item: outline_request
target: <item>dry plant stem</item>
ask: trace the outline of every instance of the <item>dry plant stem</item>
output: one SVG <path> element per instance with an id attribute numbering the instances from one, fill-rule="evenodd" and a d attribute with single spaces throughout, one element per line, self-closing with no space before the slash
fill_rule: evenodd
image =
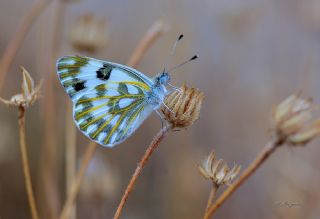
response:
<path id="1" fill-rule="evenodd" d="M 17 31 L 12 38 L 5 50 L 4 54 L 1 59 L 0 62 L 0 91 L 1 91 L 3 84 L 7 74 L 8 74 L 9 68 L 16 54 L 32 25 L 38 16 L 44 11 L 45 7 L 49 4 L 50 0 L 34 0 L 34 2 L 29 12 L 23 17 L 20 25 Z"/>
<path id="2" fill-rule="evenodd" d="M 135 68 L 138 64 L 141 61 L 142 57 L 151 46 L 164 32 L 165 28 L 163 22 L 160 20 L 158 20 L 152 25 L 144 36 L 139 43 L 132 54 L 127 64 L 127 65 L 132 67 Z"/>
<path id="3" fill-rule="evenodd" d="M 42 119 L 44 120 L 44 140 L 41 153 L 40 166 L 38 193 L 40 202 L 39 203 L 42 207 L 40 213 L 42 213 L 44 218 L 55 219 L 59 217 L 59 210 L 61 207 L 59 188 L 58 181 L 59 183 L 59 173 L 58 152 L 59 147 L 57 133 L 57 128 L 59 123 L 56 116 L 57 97 L 56 96 L 55 87 L 57 84 L 52 82 L 56 81 L 55 64 L 58 53 L 60 49 L 60 45 L 57 44 L 59 41 L 63 27 L 61 20 L 64 16 L 64 7 L 65 3 L 61 2 L 61 0 L 51 2 L 53 3 L 49 9 L 47 16 L 42 21 L 40 29 L 41 33 L 41 38 L 39 39 L 45 40 L 45 44 L 38 44 L 42 47 L 41 50 L 46 52 L 41 56 L 39 72 L 47 72 L 44 89 L 44 94 L 46 98 L 43 99 L 41 106 Z"/>
<path id="4" fill-rule="evenodd" d="M 169 128 L 162 128 L 158 133 L 148 147 L 137 166 L 135 171 L 122 197 L 115 214 L 113 219 L 119 219 L 123 208 L 127 200 L 130 193 L 133 189 L 136 182 L 148 160 L 152 154 L 162 141 L 167 134 L 169 130 Z"/>
<path id="5" fill-rule="evenodd" d="M 67 100 L 66 107 L 66 131 L 65 129 L 66 135 L 66 145 L 65 147 L 66 151 L 65 157 L 66 155 L 66 190 L 67 194 L 71 194 L 72 184 L 75 178 L 76 172 L 76 151 L 77 153 L 76 146 L 76 129 L 74 125 L 73 119 L 71 118 L 72 112 L 72 105 L 70 101 L 71 100 Z M 75 218 L 76 214 L 75 216 L 76 205 L 74 205 L 70 218 Z"/>
<path id="6" fill-rule="evenodd" d="M 31 210 L 32 219 L 39 219 L 38 214 L 34 196 L 32 186 L 30 170 L 27 152 L 26 138 L 25 133 L 25 108 L 21 106 L 19 108 L 19 113 L 18 118 L 19 122 L 20 142 L 20 147 L 22 160 L 24 176 L 25 178 L 25 184 L 27 192 L 30 210 Z"/>
<path id="7" fill-rule="evenodd" d="M 221 195 L 213 204 L 208 210 L 204 217 L 204 219 L 208 219 L 213 216 L 213 215 L 216 211 L 226 200 L 229 197 L 251 176 L 261 165 L 261 164 L 265 162 L 269 157 L 277 148 L 283 144 L 283 139 L 275 138 L 265 145 L 265 146 L 261 152 L 257 156 L 253 162 L 246 168 L 242 174 L 238 179 L 238 180 L 228 187 Z"/>
<path id="8" fill-rule="evenodd" d="M 212 204 L 214 199 L 216 195 L 217 189 L 218 191 L 218 186 L 214 183 L 212 183 L 212 186 L 209 196 L 207 203 L 205 214 L 206 214 Z"/>
<path id="9" fill-rule="evenodd" d="M 70 212 L 72 211 L 74 204 L 75 200 L 80 189 L 81 183 L 83 180 L 84 176 L 89 164 L 91 159 L 93 156 L 97 146 L 95 142 L 91 141 L 86 150 L 84 154 L 83 160 L 82 160 L 80 168 L 72 184 L 70 192 L 68 195 L 61 214 L 60 219 L 65 219 L 69 218 Z"/>

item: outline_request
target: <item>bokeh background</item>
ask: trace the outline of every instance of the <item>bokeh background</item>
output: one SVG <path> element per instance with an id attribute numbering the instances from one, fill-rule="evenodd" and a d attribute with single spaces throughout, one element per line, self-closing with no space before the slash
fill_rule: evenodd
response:
<path id="1" fill-rule="evenodd" d="M 316 0 L 228 0 L 198 0 L 135 0 L 111 1 L 95 0 L 67 1 L 51 0 L 34 22 L 6 75 L 0 94 L 4 98 L 9 98 L 20 91 L 21 77 L 19 66 L 23 65 L 37 82 L 43 79 L 42 99 L 27 110 L 27 139 L 34 189 L 42 218 L 56 218 L 62 208 L 66 191 L 66 141 L 71 138 L 65 123 L 71 120 L 72 114 L 67 110 L 69 101 L 58 81 L 54 68 L 57 57 L 70 54 L 81 54 L 125 64 L 142 37 L 154 22 L 161 20 L 165 26 L 165 31 L 145 54 L 137 69 L 152 77 L 160 71 L 168 58 L 172 44 L 180 32 L 185 35 L 173 57 L 169 58 L 169 67 L 194 55 L 199 54 L 199 59 L 180 68 L 172 74 L 174 85 L 179 86 L 185 82 L 202 90 L 206 96 L 199 121 L 187 130 L 171 133 L 160 146 L 143 172 L 125 207 L 122 218 L 135 219 L 153 218 L 157 219 L 202 218 L 211 184 L 202 178 L 196 166 L 213 150 L 230 164 L 236 163 L 246 167 L 270 137 L 270 112 L 273 106 L 293 92 L 301 90 L 307 96 L 313 96 L 316 103 L 320 101 L 319 76 L 320 50 L 320 2 Z M 292 148 L 284 147 L 279 150 L 220 208 L 215 218 L 302 218 L 307 219 L 320 218 L 319 181 L 320 177 L 319 140 L 304 147 Z M 154 113 L 131 138 L 115 148 L 98 147 L 85 178 L 77 203 L 77 218 L 111 218 L 141 155 L 161 126 L 159 119 Z M 22 171 L 19 147 L 19 136 L 16 110 L 0 104 L 0 219 L 30 218 Z M 4 54 L 6 47 L 17 31 L 23 19 L 33 6 L 34 0 L 0 0 L 0 55 Z M 103 22 L 101 35 L 107 42 L 98 46 L 95 51 L 84 51 L 74 46 L 70 33 L 77 24 L 78 17 L 89 13 Z M 89 141 L 78 130 L 75 137 L 78 163 Z M 289 208 L 276 204 L 286 202 L 299 203 L 299 207 Z"/>

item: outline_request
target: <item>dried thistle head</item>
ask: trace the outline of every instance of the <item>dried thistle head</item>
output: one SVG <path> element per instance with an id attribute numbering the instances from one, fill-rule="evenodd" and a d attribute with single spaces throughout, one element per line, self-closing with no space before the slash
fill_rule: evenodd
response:
<path id="1" fill-rule="evenodd" d="M 106 45 L 108 35 L 106 27 L 106 21 L 105 19 L 99 20 L 96 18 L 91 14 L 84 14 L 86 15 L 79 16 L 74 26 L 72 27 L 70 35 L 70 39 L 72 44 L 76 49 L 81 50 L 92 52 L 102 48 Z"/>
<path id="2" fill-rule="evenodd" d="M 313 103 L 311 98 L 305 99 L 301 98 L 299 94 L 293 94 L 276 106 L 272 114 L 272 118 L 275 128 L 276 135 L 286 143 L 293 145 L 304 145 L 313 139 L 320 134 L 320 120 L 314 120 L 312 113 L 316 107 Z"/>
<path id="3" fill-rule="evenodd" d="M 199 117 L 202 102 L 204 98 L 204 94 L 195 88 L 189 88 L 184 85 L 180 89 L 173 92 L 166 97 L 165 101 L 166 107 L 161 109 L 163 114 L 164 114 L 165 118 L 170 124 L 172 128 L 185 128 L 193 124 Z"/>
<path id="4" fill-rule="evenodd" d="M 228 185 L 228 187 L 237 176 L 241 169 L 241 166 L 234 164 L 233 168 L 231 170 L 228 166 L 225 161 L 221 159 L 217 160 L 216 160 L 214 152 L 211 152 L 207 159 L 204 161 L 202 165 L 199 165 L 198 169 L 203 177 L 210 180 L 218 187 L 221 185 Z"/>
<path id="5" fill-rule="evenodd" d="M 5 100 L 1 98 L 0 99 L 1 101 L 7 105 L 12 106 L 18 106 L 27 107 L 31 105 L 38 99 L 40 90 L 41 84 L 35 87 L 34 82 L 28 71 L 23 67 L 21 66 L 22 73 L 23 77 L 21 88 L 21 93 L 16 95 L 12 96 L 10 100 Z"/>

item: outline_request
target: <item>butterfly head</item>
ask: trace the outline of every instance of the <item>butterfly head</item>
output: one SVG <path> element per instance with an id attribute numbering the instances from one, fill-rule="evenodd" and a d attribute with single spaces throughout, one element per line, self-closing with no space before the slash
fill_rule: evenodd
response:
<path id="1" fill-rule="evenodd" d="M 156 84 L 161 85 L 167 85 L 170 81 L 171 79 L 169 73 L 164 71 L 165 72 L 163 72 L 156 77 Z"/>

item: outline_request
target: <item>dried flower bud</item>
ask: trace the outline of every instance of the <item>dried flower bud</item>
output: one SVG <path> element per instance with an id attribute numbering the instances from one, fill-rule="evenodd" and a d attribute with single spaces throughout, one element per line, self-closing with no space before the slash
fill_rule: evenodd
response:
<path id="1" fill-rule="evenodd" d="M 104 19 L 100 20 L 96 19 L 92 14 L 87 14 L 85 15 L 79 16 L 74 26 L 72 27 L 70 37 L 72 45 L 77 49 L 86 51 L 93 52 L 105 46 L 107 42 L 107 37 L 106 22 Z"/>
<path id="2" fill-rule="evenodd" d="M 195 88 L 189 88 L 184 85 L 180 89 L 173 92 L 165 98 L 165 103 L 167 107 L 161 108 L 166 120 L 170 123 L 172 128 L 184 128 L 189 126 L 193 124 L 199 117 L 202 102 L 204 98 L 204 94 Z"/>
<path id="3" fill-rule="evenodd" d="M 14 95 L 10 100 L 5 100 L 1 98 L 0 99 L 1 101 L 7 105 L 14 106 L 18 106 L 27 107 L 31 105 L 36 101 L 39 96 L 39 92 L 41 85 L 40 83 L 40 85 L 36 87 L 34 86 L 34 82 L 30 75 L 24 67 L 21 67 L 23 77 L 21 89 L 22 89 L 22 93 Z"/>
<path id="4" fill-rule="evenodd" d="M 215 153 L 211 152 L 207 159 L 198 168 L 203 177 L 210 180 L 218 187 L 221 185 L 228 185 L 228 187 L 237 176 L 241 169 L 241 166 L 237 165 L 234 164 L 233 168 L 231 169 L 228 167 L 226 163 L 222 159 L 216 160 L 215 157 Z"/>
<path id="5" fill-rule="evenodd" d="M 315 108 L 312 102 L 311 98 L 307 99 L 301 98 L 299 94 L 295 94 L 290 96 L 278 105 L 274 110 L 272 114 L 273 123 L 274 123 L 277 136 L 282 139 L 287 143 L 293 145 L 303 145 L 307 143 L 320 134 L 320 120 L 312 121 L 312 112 Z"/>

